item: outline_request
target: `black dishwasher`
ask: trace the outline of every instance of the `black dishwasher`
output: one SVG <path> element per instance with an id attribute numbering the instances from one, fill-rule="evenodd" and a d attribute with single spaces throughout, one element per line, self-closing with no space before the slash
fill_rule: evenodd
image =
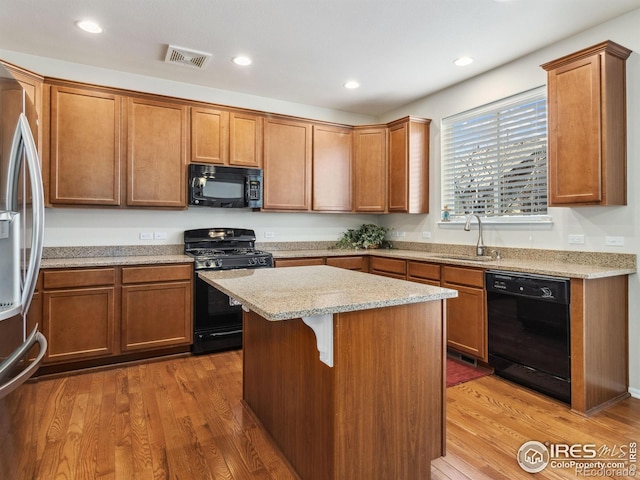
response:
<path id="1" fill-rule="evenodd" d="M 495 369 L 495 374 L 509 380 L 570 404 L 571 398 L 570 319 L 570 280 L 563 278 L 491 270 L 486 272 L 489 364 Z"/>

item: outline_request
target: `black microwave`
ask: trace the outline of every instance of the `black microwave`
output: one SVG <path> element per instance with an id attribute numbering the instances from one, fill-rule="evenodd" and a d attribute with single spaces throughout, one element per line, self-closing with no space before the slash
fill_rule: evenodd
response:
<path id="1" fill-rule="evenodd" d="M 244 168 L 198 164 L 189 164 L 189 205 L 229 208 L 262 208 L 262 187 L 263 173 L 262 169 Z"/>

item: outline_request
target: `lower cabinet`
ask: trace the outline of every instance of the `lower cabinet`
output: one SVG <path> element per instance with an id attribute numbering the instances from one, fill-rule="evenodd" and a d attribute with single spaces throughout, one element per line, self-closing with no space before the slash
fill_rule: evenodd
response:
<path id="1" fill-rule="evenodd" d="M 441 270 L 441 266 L 438 264 L 416 261 L 407 261 L 407 280 L 434 286 L 440 286 Z"/>
<path id="2" fill-rule="evenodd" d="M 368 257 L 362 256 L 343 256 L 339 257 L 326 257 L 326 265 L 346 269 L 357 271 L 365 272 L 369 272 L 368 263 Z"/>
<path id="3" fill-rule="evenodd" d="M 42 271 L 41 312 L 42 330 L 48 341 L 48 350 L 44 364 L 63 364 L 68 362 L 101 360 L 106 363 L 127 353 L 190 345 L 192 341 L 193 322 L 192 303 L 193 268 L 191 264 L 57 269 Z M 32 308 L 33 316 L 38 306 L 36 302 Z"/>
<path id="4" fill-rule="evenodd" d="M 324 257 L 302 257 L 300 258 L 283 258 L 275 259 L 275 267 L 289 267 L 306 266 L 325 265 L 325 261 Z"/>
<path id="5" fill-rule="evenodd" d="M 121 351 L 126 352 L 191 344 L 193 335 L 192 316 L 192 281 L 193 271 L 191 265 L 174 265 L 170 266 L 134 267 L 123 267 L 122 272 Z"/>
<path id="6" fill-rule="evenodd" d="M 486 295 L 484 285 L 484 271 L 480 269 L 444 265 L 442 268 L 441 287 L 458 290 L 458 297 L 447 300 L 446 314 L 447 318 L 447 346 L 463 354 L 469 355 L 485 362 L 488 362 L 487 346 Z"/>
<path id="7" fill-rule="evenodd" d="M 93 269 L 76 269 L 47 271 L 43 271 L 43 293 L 42 330 L 48 341 L 48 350 L 44 362 L 49 363 L 79 360 L 102 357 L 115 354 L 115 309 L 117 295 L 115 285 L 116 275 L 115 268 L 97 268 Z"/>
<path id="8" fill-rule="evenodd" d="M 369 270 L 370 273 L 399 279 L 406 279 L 406 261 L 403 259 L 398 259 L 379 257 L 370 257 Z"/>

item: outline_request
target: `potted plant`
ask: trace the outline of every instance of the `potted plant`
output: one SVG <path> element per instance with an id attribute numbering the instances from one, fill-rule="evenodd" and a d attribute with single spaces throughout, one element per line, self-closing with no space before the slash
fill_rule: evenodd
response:
<path id="1" fill-rule="evenodd" d="M 389 229 L 372 224 L 363 224 L 359 229 L 349 229 L 341 236 L 336 245 L 337 248 L 377 248 L 383 244 L 385 236 Z"/>

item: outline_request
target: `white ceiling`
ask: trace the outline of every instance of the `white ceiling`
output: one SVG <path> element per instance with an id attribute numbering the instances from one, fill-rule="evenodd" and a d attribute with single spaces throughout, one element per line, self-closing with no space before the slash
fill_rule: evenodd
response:
<path id="1" fill-rule="evenodd" d="M 640 7 L 640 0 L 243 0 L 0 0 L 0 48 L 35 55 L 299 103 L 376 116 L 522 56 L 591 27 Z M 214 55 L 205 70 L 164 63 L 168 44 L 209 52 Z M 79 31 L 73 23 L 89 17 L 102 25 L 104 32 L 98 36 Z M 251 56 L 255 63 L 243 69 L 231 63 L 230 58 L 241 53 Z M 471 56 L 476 60 L 470 67 L 457 67 L 451 62 L 461 55 Z M 342 85 L 347 79 L 356 79 L 362 84 L 358 90 L 346 90 Z"/>

